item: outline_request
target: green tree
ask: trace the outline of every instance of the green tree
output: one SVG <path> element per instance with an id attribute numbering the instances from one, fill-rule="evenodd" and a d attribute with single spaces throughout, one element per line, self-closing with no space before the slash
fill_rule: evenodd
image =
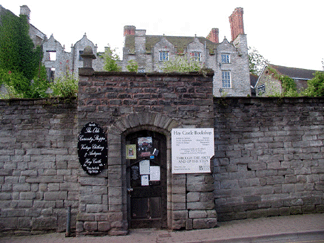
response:
<path id="1" fill-rule="evenodd" d="M 105 52 L 103 56 L 104 60 L 104 70 L 108 71 L 109 72 L 117 72 L 121 71 L 121 67 L 119 66 L 118 65 L 118 61 L 120 61 L 119 57 L 116 53 L 116 51 L 115 49 L 111 49 L 109 45 L 105 48 Z"/>
<path id="2" fill-rule="evenodd" d="M 297 87 L 295 82 L 294 79 L 290 78 L 289 76 L 283 75 L 284 76 L 280 76 L 279 81 L 280 79 L 283 90 L 283 94 L 282 92 L 281 96 L 288 97 L 295 97 L 299 96 L 299 93 L 297 91 Z"/>
<path id="3" fill-rule="evenodd" d="M 129 72 L 137 72 L 138 70 L 138 63 L 134 60 L 130 60 L 129 59 L 128 64 L 126 67 Z"/>
<path id="4" fill-rule="evenodd" d="M 77 79 L 72 75 L 66 75 L 66 76 L 56 79 L 55 81 L 51 86 L 53 93 L 52 95 L 55 97 L 72 98 L 76 97 L 78 92 L 78 79 Z"/>
<path id="5" fill-rule="evenodd" d="M 320 97 L 324 96 L 324 72 L 316 71 L 314 78 L 310 80 L 307 82 L 308 86 L 301 94 L 301 95 L 306 96 L 316 97 Z"/>
<path id="6" fill-rule="evenodd" d="M 258 75 L 260 75 L 263 69 L 269 62 L 269 61 L 262 56 L 254 47 L 249 47 L 248 55 L 249 57 L 249 67 L 250 73 Z"/>

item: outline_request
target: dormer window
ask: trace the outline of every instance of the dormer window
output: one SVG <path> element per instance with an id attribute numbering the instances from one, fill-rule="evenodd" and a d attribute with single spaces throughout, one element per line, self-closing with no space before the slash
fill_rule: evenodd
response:
<path id="1" fill-rule="evenodd" d="M 221 63 L 230 63 L 230 55 L 228 54 L 221 54 Z"/>
<path id="2" fill-rule="evenodd" d="M 159 61 L 168 61 L 169 59 L 169 52 L 167 51 L 160 51 L 159 54 Z"/>
<path id="3" fill-rule="evenodd" d="M 199 61 L 200 63 L 201 59 L 201 52 L 192 52 L 190 53 L 191 59 L 192 57 L 195 61 Z"/>

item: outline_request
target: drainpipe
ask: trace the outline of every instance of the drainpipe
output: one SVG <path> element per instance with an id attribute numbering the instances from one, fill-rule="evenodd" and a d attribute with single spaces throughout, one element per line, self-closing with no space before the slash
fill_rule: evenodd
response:
<path id="1" fill-rule="evenodd" d="M 72 236 L 71 235 L 71 206 L 69 206 L 67 210 L 67 219 L 66 228 L 66 232 L 65 236 L 68 237 Z"/>

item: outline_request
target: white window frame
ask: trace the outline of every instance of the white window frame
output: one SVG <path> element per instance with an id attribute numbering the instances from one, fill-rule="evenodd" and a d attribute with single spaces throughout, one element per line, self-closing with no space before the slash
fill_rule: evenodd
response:
<path id="1" fill-rule="evenodd" d="M 231 88 L 231 72 L 229 71 L 222 71 L 222 88 Z"/>
<path id="2" fill-rule="evenodd" d="M 169 61 L 169 51 L 159 51 L 159 61 Z"/>
<path id="3" fill-rule="evenodd" d="M 223 53 L 222 55 L 221 53 L 221 63 L 224 64 L 230 63 L 230 54 Z"/>

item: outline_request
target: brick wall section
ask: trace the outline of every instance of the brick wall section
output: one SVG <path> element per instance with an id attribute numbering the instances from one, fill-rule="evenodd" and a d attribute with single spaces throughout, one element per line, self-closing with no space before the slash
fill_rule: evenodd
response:
<path id="1" fill-rule="evenodd" d="M 72 227 L 75 227 L 76 215 L 78 207 L 78 196 L 79 192 L 78 179 L 78 172 L 79 166 L 76 153 L 77 136 L 76 131 L 76 104 L 75 100 L 65 103 L 59 100 L 0 100 L 0 196 L 0 234 L 14 231 L 19 234 L 27 232 L 64 231 L 66 223 L 66 210 L 67 206 L 72 206 Z"/>
<path id="2" fill-rule="evenodd" d="M 215 195 L 216 210 L 220 221 L 248 218 L 307 213 L 324 213 L 324 147 L 323 143 L 324 135 L 324 98 L 240 98 L 220 99 L 215 100 L 215 147 L 216 153 L 214 161 Z"/>
<path id="3" fill-rule="evenodd" d="M 213 182 L 211 174 L 189 175 L 171 175 L 171 154 L 170 139 L 171 129 L 177 127 L 213 127 L 214 116 L 213 111 L 212 79 L 213 73 L 205 75 L 196 73 L 188 74 L 165 74 L 157 73 L 145 74 L 96 72 L 92 74 L 80 69 L 79 96 L 79 112 L 78 131 L 88 122 L 95 121 L 106 131 L 108 142 L 108 169 L 95 178 L 84 174 L 80 176 L 81 186 L 79 215 L 77 225 L 77 234 L 108 234 L 113 235 L 126 234 L 128 229 L 127 220 L 127 195 L 125 183 L 126 179 L 125 161 L 122 157 L 122 137 L 132 132 L 143 129 L 153 130 L 164 134 L 167 139 L 168 189 L 167 193 L 168 201 L 168 227 L 174 229 L 211 228 L 215 226 L 217 222 L 212 194 L 213 190 Z M 104 192 L 95 203 L 85 199 L 89 191 L 83 189 L 84 186 L 93 186 L 98 184 Z M 189 186 L 188 181 L 191 185 L 199 183 L 200 187 Z"/>

